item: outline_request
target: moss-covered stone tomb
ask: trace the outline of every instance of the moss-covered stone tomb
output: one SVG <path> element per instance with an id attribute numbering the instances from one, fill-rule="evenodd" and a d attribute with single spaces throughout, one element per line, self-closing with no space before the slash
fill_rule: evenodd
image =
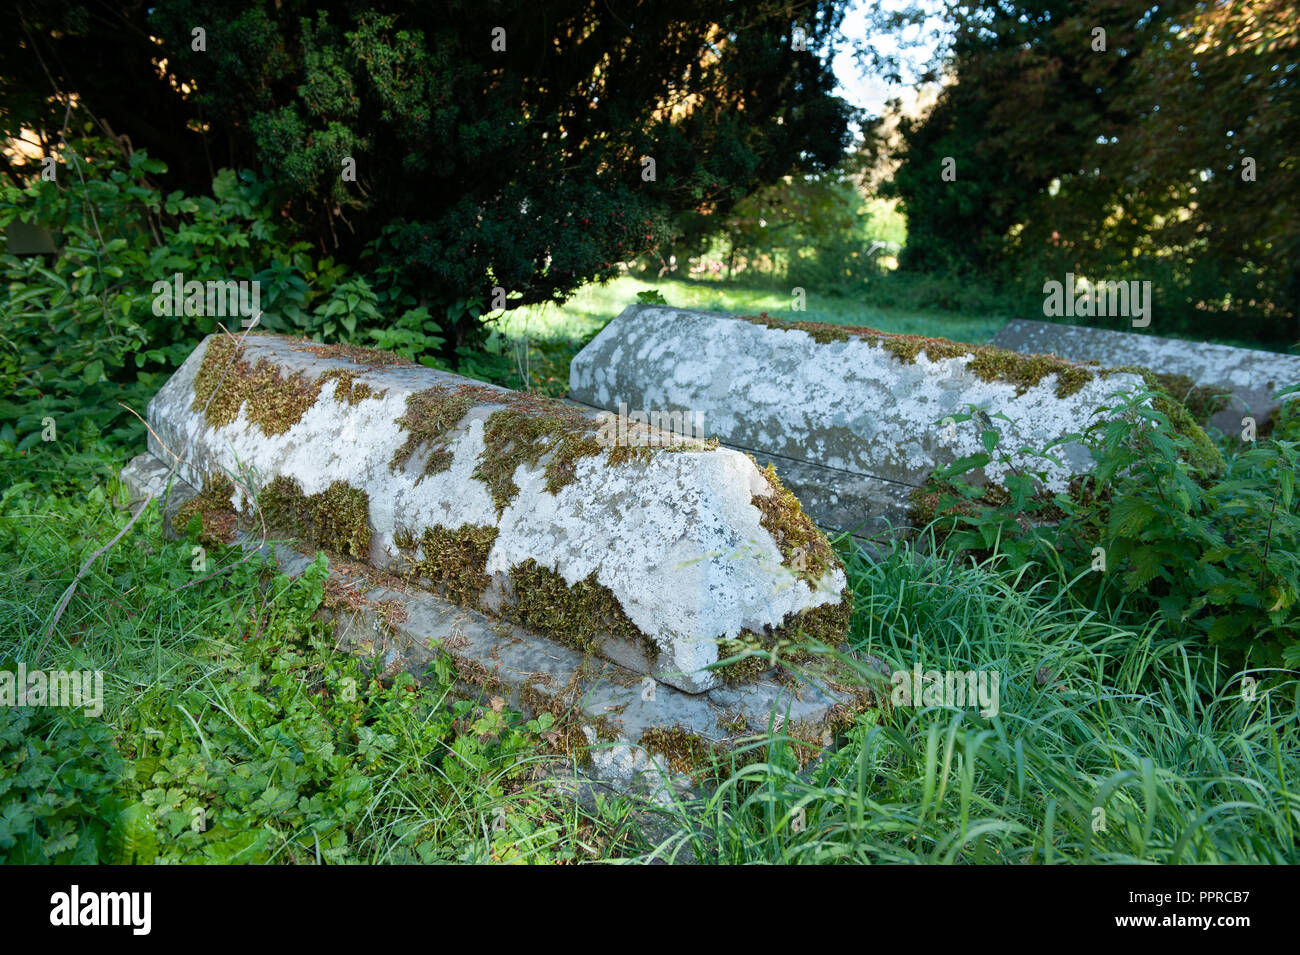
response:
<path id="1" fill-rule="evenodd" d="M 837 645 L 849 621 L 845 575 L 827 541 L 771 470 L 761 470 L 747 455 L 702 441 L 606 441 L 601 417 L 574 404 L 517 393 L 403 361 L 390 354 L 269 335 L 208 336 L 149 403 L 149 455 L 184 481 L 201 491 L 173 519 L 183 527 L 199 519 L 204 536 L 228 540 L 248 531 L 308 540 L 334 555 L 413 581 L 451 604 L 507 620 L 581 654 L 593 654 L 692 694 L 750 674 L 716 666 L 739 648 L 810 636 Z"/>
<path id="2" fill-rule="evenodd" d="M 621 406 L 702 417 L 708 432 L 724 445 L 750 452 L 762 462 L 773 462 L 805 508 L 822 525 L 870 537 L 906 522 L 912 490 L 925 485 L 933 470 L 984 451 L 982 432 L 991 424 L 1000 431 L 1000 449 L 1043 448 L 1083 428 L 1116 391 L 1152 383 L 1141 369 L 1102 369 L 1043 354 L 1025 355 L 999 348 L 848 327 L 757 316 L 736 316 L 660 306 L 631 306 L 608 325 L 571 361 L 570 396 L 579 403 L 612 411 Z M 1044 492 L 1066 492 L 1073 477 L 1092 469 L 1090 453 L 1078 443 L 1062 443 L 1051 450 L 1057 461 L 1035 457 L 1033 467 L 1046 473 Z M 972 478 L 992 484 L 1003 484 L 1016 462 L 1003 463 L 997 455 Z M 1205 434 L 1180 407 L 1169 407 L 1176 426 Z M 982 426 L 970 413 L 972 408 L 991 416 Z"/>
<path id="3" fill-rule="evenodd" d="M 1300 356 L 1210 343 L 1180 340 L 1139 333 L 1026 320 L 1012 320 L 991 339 L 989 344 L 1022 353 L 1050 352 L 1073 361 L 1095 363 L 1105 367 L 1142 366 L 1162 377 L 1173 397 L 1183 400 L 1198 419 L 1207 420 L 1228 436 L 1242 431 L 1244 418 L 1251 417 L 1262 434 L 1283 402 L 1275 396 L 1279 390 L 1300 383 Z"/>

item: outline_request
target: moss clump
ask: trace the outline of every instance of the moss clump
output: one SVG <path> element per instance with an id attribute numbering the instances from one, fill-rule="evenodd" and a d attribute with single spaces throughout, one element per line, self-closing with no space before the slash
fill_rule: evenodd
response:
<path id="1" fill-rule="evenodd" d="M 777 639 L 806 644 L 812 642 L 831 647 L 835 647 L 847 637 L 853 609 L 853 592 L 845 587 L 839 595 L 838 602 L 824 604 L 803 610 L 786 618 L 774 633 Z"/>
<path id="2" fill-rule="evenodd" d="M 746 629 L 736 639 L 724 639 L 719 641 L 718 658 L 722 660 L 745 653 L 751 654 L 735 661 L 714 668 L 713 672 L 726 683 L 730 685 L 753 683 L 773 666 L 769 647 L 763 639 L 753 631 Z"/>
<path id="3" fill-rule="evenodd" d="M 408 395 L 405 413 L 397 422 L 407 431 L 406 441 L 394 454 L 390 467 L 395 471 L 405 467 L 420 445 L 429 445 L 428 457 L 422 472 L 422 477 L 446 471 L 451 465 L 453 455 L 446 447 L 446 436 L 466 415 L 475 402 L 471 397 L 438 387 Z"/>
<path id="4" fill-rule="evenodd" d="M 815 589 L 827 572 L 841 566 L 825 536 L 803 510 L 797 498 L 781 482 L 773 465 L 769 464 L 759 469 L 773 490 L 769 496 L 754 495 L 750 501 L 761 512 L 760 523 L 772 536 L 782 556 L 783 565 L 793 570 L 797 577 Z"/>
<path id="5" fill-rule="evenodd" d="M 1228 405 L 1230 399 L 1225 395 L 1219 394 L 1215 388 L 1197 385 L 1190 376 L 1171 373 L 1165 373 L 1149 370 L 1162 390 L 1172 398 L 1182 403 L 1195 421 L 1203 427 L 1208 423 L 1211 417 Z"/>
<path id="6" fill-rule="evenodd" d="M 509 408 L 491 414 L 485 429 L 485 446 L 473 475 L 489 486 L 499 515 L 520 490 L 512 477 L 521 464 L 536 466 L 543 456 L 550 455 L 545 470 L 547 492 L 554 493 L 574 479 L 578 459 L 601 454 L 603 449 L 592 431 L 581 430 L 560 418 Z"/>
<path id="7" fill-rule="evenodd" d="M 726 659 L 748 651 L 753 654 L 712 670 L 728 684 L 751 683 L 772 668 L 777 660 L 795 663 L 806 662 L 811 656 L 809 649 L 813 644 L 833 648 L 843 642 L 847 635 L 853 607 L 853 592 L 844 587 L 836 604 L 825 604 L 787 615 L 779 626 L 764 628 L 762 634 L 746 628 L 736 639 L 719 639 L 719 659 Z"/>
<path id="8" fill-rule="evenodd" d="M 307 505 L 307 498 L 297 480 L 279 474 L 261 489 L 257 497 L 257 505 L 266 523 L 290 536 L 307 540 L 311 538 L 309 513 Z"/>
<path id="9" fill-rule="evenodd" d="M 233 543 L 238 524 L 238 516 L 230 499 L 236 490 L 230 478 L 222 473 L 210 473 L 204 480 L 204 490 L 179 507 L 172 524 L 178 532 L 184 532 L 193 518 L 197 515 L 200 521 L 199 539 L 205 546 L 214 547 Z"/>
<path id="10" fill-rule="evenodd" d="M 1052 355 L 1022 354 L 989 346 L 979 346 L 917 336 L 894 336 L 875 333 L 877 344 L 902 361 L 912 363 L 923 351 L 931 361 L 969 356 L 968 369 L 982 381 L 1015 384 L 1017 395 L 1021 395 L 1050 375 L 1056 375 L 1055 396 L 1064 398 L 1079 392 L 1094 376 L 1094 372 L 1086 367 Z"/>
<path id="11" fill-rule="evenodd" d="M 341 481 L 334 482 L 325 491 L 307 496 L 296 479 L 281 475 L 273 479 L 258 495 L 258 505 L 268 525 L 342 555 L 364 560 L 368 558 L 371 535 L 368 494 Z"/>
<path id="12" fill-rule="evenodd" d="M 423 439 L 435 442 L 475 404 L 501 406 L 488 419 L 484 433 L 485 446 L 472 475 L 487 484 L 500 515 L 519 492 L 513 476 L 520 465 L 536 466 L 545 458 L 546 491 L 554 494 L 574 479 L 580 459 L 599 456 L 607 451 L 599 439 L 600 421 L 584 411 L 554 399 L 528 393 L 514 393 L 484 385 L 471 384 L 446 390 L 432 389 L 413 410 L 408 399 L 408 413 L 401 421 L 412 433 L 394 459 L 395 467 L 405 463 Z M 608 449 L 605 462 L 611 466 L 648 462 L 655 453 L 717 449 L 717 439 L 665 441 L 662 446 L 618 446 Z M 451 458 L 435 446 L 425 474 L 448 468 Z"/>
<path id="13" fill-rule="evenodd" d="M 395 543 L 415 572 L 433 582 L 440 593 L 462 606 L 475 607 L 492 580 L 485 570 L 487 559 L 499 533 L 495 527 L 467 525 L 453 530 L 440 525 L 426 529 L 418 541 L 410 531 L 400 531 L 395 536 Z M 417 557 L 417 546 L 423 557 Z"/>
<path id="14" fill-rule="evenodd" d="M 874 329 L 806 322 L 785 322 L 764 314 L 757 316 L 738 316 L 744 320 L 782 330 L 799 330 L 808 333 L 819 344 L 859 340 L 884 348 L 897 359 L 912 364 L 923 351 L 930 361 L 962 357 L 972 358 L 967 368 L 984 382 L 1012 382 L 1020 395 L 1049 375 L 1057 375 L 1055 394 L 1062 399 L 1076 393 L 1093 378 L 1094 372 L 1086 367 L 1052 355 L 1025 355 L 991 346 L 966 344 L 943 339 L 885 333 Z"/>
<path id="15" fill-rule="evenodd" d="M 413 366 L 414 363 L 392 352 L 379 349 L 374 349 L 348 344 L 303 343 L 295 346 L 296 350 L 309 352 L 319 357 L 335 359 L 345 359 L 370 368 L 384 367 L 394 365 Z"/>
<path id="16" fill-rule="evenodd" d="M 296 424 L 319 397 L 322 380 L 311 381 L 298 371 L 287 378 L 281 376 L 278 366 L 264 358 L 251 365 L 244 359 L 244 346 L 229 336 L 220 336 L 210 342 L 194 380 L 193 410 L 205 412 L 206 420 L 216 428 L 235 422 L 243 405 L 248 402 L 247 417 L 269 436 L 283 434 Z"/>
<path id="17" fill-rule="evenodd" d="M 879 334 L 869 329 L 857 329 L 852 327 L 823 323 L 798 321 L 788 322 L 769 315 L 765 311 L 759 315 L 742 315 L 737 317 L 748 322 L 780 330 L 794 329 L 806 332 L 819 344 L 850 341 L 855 337 L 865 337 L 864 333 Z"/>
<path id="18" fill-rule="evenodd" d="M 639 745 L 648 752 L 665 757 L 669 770 L 684 775 L 695 775 L 707 768 L 714 758 L 714 748 L 705 738 L 679 725 L 668 727 L 653 727 L 644 731 L 639 740 Z"/>
<path id="19" fill-rule="evenodd" d="M 336 480 L 324 492 L 308 497 L 308 504 L 314 538 L 324 546 L 359 559 L 368 559 L 371 534 L 369 522 L 369 506 L 368 493 Z"/>
<path id="20" fill-rule="evenodd" d="M 658 658 L 658 647 L 628 617 L 613 592 L 598 582 L 594 570 L 587 578 L 569 586 L 562 575 L 530 559 L 511 568 L 509 574 L 515 596 L 514 614 L 521 624 L 583 653 L 595 652 L 608 635 L 639 645 L 649 660 Z"/>
<path id="21" fill-rule="evenodd" d="M 734 738 L 745 734 L 749 728 L 748 720 L 742 711 L 737 710 L 728 716 L 719 718 L 717 722 L 719 728 L 730 737 Z"/>
<path id="22" fill-rule="evenodd" d="M 381 397 L 386 392 L 373 390 L 368 384 L 356 380 L 356 374 L 350 370 L 340 369 L 331 369 L 322 374 L 318 380 L 321 384 L 329 380 L 335 380 L 337 384 L 334 394 L 334 399 L 353 405 L 369 398 Z"/>
<path id="23" fill-rule="evenodd" d="M 382 395 L 367 384 L 356 380 L 356 373 L 346 369 L 331 369 L 312 380 L 299 371 L 285 378 L 277 364 L 264 358 L 251 365 L 246 359 L 244 346 L 233 337 L 221 336 L 210 343 L 195 377 L 193 410 L 204 412 L 206 420 L 214 427 L 226 426 L 237 419 L 241 408 L 247 403 L 246 416 L 268 436 L 283 434 L 300 421 L 307 410 L 315 404 L 326 381 L 336 381 L 335 398 L 350 405 Z"/>
<path id="24" fill-rule="evenodd" d="M 1008 381 L 1017 385 L 1017 394 L 1022 394 L 1031 387 L 1036 387 L 1047 375 L 1056 375 L 1055 395 L 1060 399 L 1078 393 L 1094 376 L 1093 372 L 1082 366 L 1050 355 L 1020 355 L 1013 352 L 992 348 L 982 348 L 975 355 L 968 367 L 983 381 Z"/>

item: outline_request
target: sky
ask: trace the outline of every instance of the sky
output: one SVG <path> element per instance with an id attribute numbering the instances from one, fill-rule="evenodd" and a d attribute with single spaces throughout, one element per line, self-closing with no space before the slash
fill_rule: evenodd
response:
<path id="1" fill-rule="evenodd" d="M 867 10 L 875 5 L 871 0 L 857 0 L 845 16 L 842 29 L 844 36 L 832 61 L 832 67 L 839 84 L 838 93 L 851 103 L 873 114 L 879 114 L 888 99 L 898 96 L 909 98 L 911 85 L 920 69 L 933 54 L 936 44 L 927 36 L 942 25 L 942 19 L 934 15 L 923 25 L 909 29 L 902 35 L 903 45 L 920 44 L 905 51 L 905 63 L 910 63 L 911 68 L 904 71 L 905 86 L 891 86 L 878 77 L 866 77 L 853 57 L 854 49 L 868 39 Z M 899 53 L 900 45 L 895 35 L 875 36 L 875 45 L 885 53 Z M 913 4 L 904 0 L 882 0 L 880 5 L 889 11 L 901 10 Z M 919 0 L 919 5 L 937 13 L 939 6 L 936 0 Z"/>

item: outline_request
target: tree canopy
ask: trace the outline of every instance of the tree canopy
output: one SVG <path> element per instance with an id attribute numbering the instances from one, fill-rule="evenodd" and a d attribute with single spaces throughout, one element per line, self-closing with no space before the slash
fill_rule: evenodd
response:
<path id="1" fill-rule="evenodd" d="M 741 197 L 788 174 L 829 169 L 849 143 L 851 108 L 834 94 L 828 56 L 842 17 L 845 0 L 769 0 L 741 5 L 720 0 L 675 4 L 637 0 L 452 0 L 399 3 L 183 0 L 86 6 L 59 0 L 19 3 L 14 41 L 0 52 L 0 106 L 8 134 L 33 128 L 50 146 L 58 140 L 71 97 L 108 131 L 169 164 L 169 187 L 199 189 L 222 167 L 254 169 L 298 233 L 353 264 L 368 263 L 444 313 L 453 348 L 477 331 L 469 301 L 486 305 L 494 288 L 504 288 L 512 305 L 562 299 L 583 283 L 613 275 L 618 263 L 664 242 L 681 216 L 727 213 Z"/>
<path id="2" fill-rule="evenodd" d="M 1286 0 L 1181 0 L 1157 6 L 1135 0 L 1049 0 L 1037 3 L 999 2 L 952 5 L 953 40 L 944 66 L 948 80 L 934 109 L 919 120 L 902 122 L 903 161 L 892 186 L 908 214 L 909 238 L 903 265 L 914 269 L 952 268 L 1017 276 L 1030 285 L 1069 270 L 1107 279 L 1152 278 L 1167 328 L 1283 340 L 1295 335 L 1300 293 L 1300 25 Z M 942 176 L 947 158 L 955 178 Z"/>

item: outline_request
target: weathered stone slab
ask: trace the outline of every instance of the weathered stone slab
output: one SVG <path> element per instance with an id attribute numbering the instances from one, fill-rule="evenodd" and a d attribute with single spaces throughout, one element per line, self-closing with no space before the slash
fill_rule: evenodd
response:
<path id="1" fill-rule="evenodd" d="M 1083 428 L 1114 391 L 1144 384 L 1139 374 L 1105 372 L 1048 356 L 1027 357 L 996 348 L 813 323 L 788 323 L 765 316 L 744 317 L 655 306 L 630 306 L 571 361 L 571 398 L 612 412 L 622 407 L 702 416 L 706 431 L 725 445 L 803 463 L 816 468 L 893 483 L 903 491 L 923 484 L 933 469 L 983 451 L 979 428 L 943 422 L 972 406 L 998 418 L 1003 448 L 1040 448 Z M 1047 490 L 1065 491 L 1071 476 L 1088 471 L 1093 463 L 1085 448 L 1071 442 L 1053 450 L 1062 463 L 1036 462 L 1047 474 Z M 977 476 L 1002 484 L 1011 467 L 994 460 Z M 831 507 L 807 505 L 819 519 Z M 864 489 L 855 499 L 870 502 L 872 494 Z"/>
<path id="2" fill-rule="evenodd" d="M 797 461 L 757 450 L 749 452 L 761 467 L 772 466 L 780 476 L 780 480 L 797 498 L 805 511 L 822 527 L 830 531 L 850 533 L 868 552 L 878 553 L 911 524 L 908 496 L 911 486 L 870 476 L 824 467 L 804 461 Z"/>
<path id="3" fill-rule="evenodd" d="M 1277 390 L 1300 382 L 1300 356 L 1166 338 L 1158 336 L 1037 321 L 1012 320 L 991 339 L 989 344 L 1027 354 L 1053 354 L 1073 361 L 1098 363 L 1104 367 L 1141 366 L 1159 374 L 1185 376 L 1198 386 L 1235 397 L 1211 417 L 1209 422 L 1228 435 L 1241 431 L 1243 417 L 1251 415 L 1262 428 L 1281 403 L 1273 398 Z"/>
<path id="4" fill-rule="evenodd" d="M 358 563 L 333 560 L 328 593 L 346 597 L 330 601 L 341 647 L 377 661 L 385 676 L 404 670 L 421 679 L 437 656 L 445 656 L 454 664 L 466 696 L 499 697 L 508 705 L 531 716 L 546 711 L 556 717 L 554 740 L 558 755 L 575 758 L 584 776 L 618 792 L 638 792 L 660 799 L 693 786 L 689 775 L 705 768 L 712 753 L 721 755 L 775 729 L 801 742 L 805 757 L 813 757 L 862 711 L 876 703 L 877 695 L 858 680 L 847 686 L 817 672 L 842 672 L 842 667 L 812 659 L 796 669 L 784 668 L 779 680 L 773 674 L 695 694 L 650 681 L 640 673 L 600 660 L 518 626 L 452 603 L 418 587 L 403 585 Z M 178 479 L 165 497 L 168 467 L 148 452 L 135 458 L 121 471 L 134 509 L 150 491 L 172 515 L 198 492 Z M 312 558 L 282 545 L 273 551 L 280 568 L 291 577 L 301 574 Z M 266 552 L 269 547 L 254 535 L 239 532 L 241 545 Z M 879 661 L 864 657 L 862 665 L 880 671 L 888 669 Z M 883 676 L 875 690 L 884 694 Z"/>
<path id="5" fill-rule="evenodd" d="M 692 692 L 711 689 L 725 676 L 710 667 L 745 646 L 812 634 L 836 642 L 847 624 L 844 573 L 826 541 L 791 496 L 743 454 L 697 442 L 666 447 L 608 447 L 602 440 L 601 421 L 586 411 L 446 374 L 379 353 L 266 335 L 207 337 L 149 404 L 150 450 L 161 462 L 180 455 L 179 476 L 204 491 L 177 522 L 200 515 L 207 533 L 225 537 L 266 523 L 378 568 L 410 574 L 459 604 L 518 621 L 538 633 Z"/>

